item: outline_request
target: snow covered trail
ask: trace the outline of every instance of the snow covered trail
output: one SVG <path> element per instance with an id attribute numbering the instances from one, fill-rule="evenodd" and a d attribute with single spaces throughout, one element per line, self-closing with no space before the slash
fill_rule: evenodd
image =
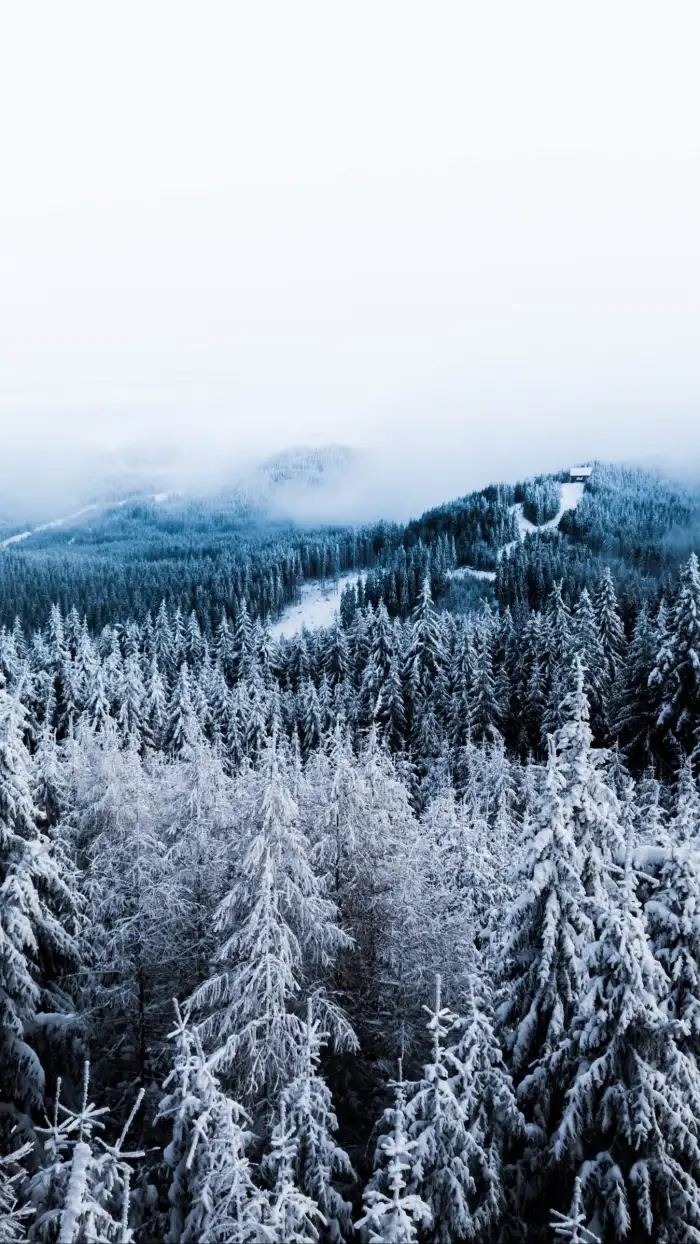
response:
<path id="1" fill-rule="evenodd" d="M 513 548 L 529 534 L 557 529 L 564 514 L 576 508 L 583 497 L 585 484 L 578 482 L 561 483 L 560 505 L 557 514 L 552 518 L 538 527 L 524 516 L 522 502 L 511 507 L 518 525 L 519 541 L 512 541 L 499 550 L 497 554 L 499 562 L 503 555 L 511 552 Z M 496 575 L 493 571 L 476 570 L 470 567 L 461 567 L 453 573 L 453 577 L 462 577 L 465 573 L 480 579 L 495 581 Z"/>
<path id="2" fill-rule="evenodd" d="M 0 549 L 5 548 L 24 540 L 38 533 L 63 526 L 88 514 L 96 511 L 105 512 L 111 509 L 122 507 L 138 499 L 130 497 L 120 501 L 103 504 L 92 503 L 72 513 L 39 525 L 31 529 L 13 535 L 0 542 Z M 158 493 L 146 498 L 156 503 L 161 503 L 168 499 L 168 493 Z"/>
<path id="3" fill-rule="evenodd" d="M 312 581 L 302 585 L 302 599 L 299 604 L 289 607 L 279 619 L 271 625 L 270 630 L 273 638 L 291 637 L 305 629 L 309 630 L 331 626 L 337 617 L 340 604 L 340 597 L 347 583 L 356 582 L 362 571 L 355 571 L 339 577 L 336 582 L 324 582 Z"/>
<path id="4" fill-rule="evenodd" d="M 473 568 L 468 566 L 463 566 L 455 569 L 451 572 L 450 579 L 457 580 L 468 577 L 486 581 L 494 582 L 497 574 L 493 571 Z"/>
<path id="5" fill-rule="evenodd" d="M 544 531 L 557 529 L 562 518 L 565 513 L 574 509 L 578 506 L 583 495 L 585 485 L 582 483 L 570 482 L 561 484 L 560 506 L 557 514 L 550 520 L 538 526 L 524 517 L 522 502 L 515 506 L 514 510 L 518 524 L 521 540 L 528 534 Z"/>
<path id="6" fill-rule="evenodd" d="M 77 511 L 65 516 L 55 519 L 31 529 L 14 535 L 0 542 L 0 548 L 4 548 L 23 540 L 37 533 L 59 527 L 81 517 L 85 514 L 93 511 L 99 508 L 96 504 L 91 504 Z"/>

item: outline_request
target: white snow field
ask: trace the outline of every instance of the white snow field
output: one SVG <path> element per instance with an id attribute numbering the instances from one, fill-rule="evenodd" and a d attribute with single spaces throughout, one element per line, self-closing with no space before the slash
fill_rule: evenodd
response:
<path id="1" fill-rule="evenodd" d="M 478 569 L 466 566 L 456 568 L 452 571 L 450 577 L 458 580 L 462 578 L 470 577 L 486 581 L 495 581 L 496 576 L 496 572 L 482 569 Z"/>
<path id="2" fill-rule="evenodd" d="M 312 581 L 302 586 L 302 599 L 300 603 L 287 609 L 279 619 L 271 625 L 270 630 L 274 638 L 290 637 L 299 633 L 304 629 L 310 630 L 332 626 L 338 614 L 341 594 L 347 583 L 356 581 L 362 576 L 360 570 L 339 577 L 336 582 L 328 581 L 324 582 Z"/>

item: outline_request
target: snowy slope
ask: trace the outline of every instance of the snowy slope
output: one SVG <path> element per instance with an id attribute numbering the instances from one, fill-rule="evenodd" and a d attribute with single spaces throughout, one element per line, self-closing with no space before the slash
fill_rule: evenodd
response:
<path id="1" fill-rule="evenodd" d="M 139 498 L 130 497 L 120 501 L 111 501 L 101 505 L 93 503 L 73 512 L 19 533 L 0 541 L 0 549 L 5 548 L 22 541 L 36 534 L 68 525 L 80 519 L 88 513 L 103 512 L 122 507 Z M 167 500 L 169 494 L 165 493 L 151 494 L 147 499 L 156 503 L 160 503 Z"/>
<path id="2" fill-rule="evenodd" d="M 302 586 L 302 602 L 287 609 L 279 620 L 272 624 L 270 630 L 275 639 L 292 636 L 299 633 L 304 629 L 311 630 L 331 626 L 338 614 L 341 594 L 348 582 L 357 582 L 358 572 L 340 576 L 336 583 L 329 582 L 323 583 L 314 581 Z"/>
<path id="3" fill-rule="evenodd" d="M 522 502 L 512 507 L 517 521 L 520 541 L 524 539 L 526 535 L 542 531 L 557 529 L 564 514 L 576 508 L 583 497 L 585 484 L 576 482 L 568 482 L 561 485 L 560 505 L 557 514 L 550 520 L 539 527 L 531 522 L 524 515 Z M 494 581 L 496 577 L 495 572 L 475 569 L 468 567 L 462 567 L 452 573 L 455 578 L 467 574 L 477 578 Z M 499 561 L 503 554 L 511 552 L 518 542 L 513 540 L 498 551 Z"/>
<path id="4" fill-rule="evenodd" d="M 565 513 L 576 508 L 580 502 L 584 491 L 585 483 L 570 482 L 561 484 L 561 493 L 560 506 L 556 516 L 539 527 L 524 517 L 522 503 L 514 507 L 518 524 L 521 540 L 526 535 L 540 531 L 553 530 L 558 528 L 561 519 Z"/>
<path id="5" fill-rule="evenodd" d="M 24 540 L 37 533 L 56 528 L 67 524 L 81 517 L 86 513 L 94 511 L 98 509 L 98 505 L 92 504 L 70 514 L 57 518 L 34 528 L 14 535 L 0 542 L 0 548 L 4 548 L 16 543 Z"/>
<path id="6" fill-rule="evenodd" d="M 495 581 L 496 573 L 492 571 L 463 566 L 453 570 L 450 577 L 457 580 L 463 578 L 470 577 L 486 581 Z"/>

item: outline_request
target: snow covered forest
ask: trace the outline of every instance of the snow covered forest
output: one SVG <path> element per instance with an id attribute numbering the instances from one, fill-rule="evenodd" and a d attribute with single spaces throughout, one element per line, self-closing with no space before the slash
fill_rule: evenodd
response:
<path id="1" fill-rule="evenodd" d="M 50 533 L 35 551 L 28 541 L 0 553 L 0 1217 L 0 1241 L 320 1244 L 514 1244 L 700 1241 L 700 590 L 696 497 L 654 478 L 620 468 L 597 468 L 580 504 L 554 530 L 519 540 L 514 506 L 541 524 L 558 512 L 558 482 L 550 477 L 470 495 L 402 527 L 263 533 L 200 516 L 121 512 L 96 533 Z M 308 578 L 329 578 L 357 570 L 332 627 L 275 641 L 268 626 Z M 491 569 L 495 582 L 452 578 L 456 566 Z"/>

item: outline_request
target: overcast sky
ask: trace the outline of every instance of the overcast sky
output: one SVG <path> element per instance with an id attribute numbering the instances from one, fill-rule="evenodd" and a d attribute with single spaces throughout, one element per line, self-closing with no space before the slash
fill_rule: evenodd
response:
<path id="1" fill-rule="evenodd" d="M 700 463 L 700 78 L 697 71 L 698 8 L 691 3 L 435 3 L 305 3 L 72 3 L 4 6 L 0 37 L 0 457 L 17 482 L 17 461 L 42 489 L 68 468 L 58 453 L 131 441 L 186 443 L 191 461 L 325 440 L 396 448 L 408 478 L 423 478 L 426 498 L 592 456 L 654 459 L 694 470 Z"/>

